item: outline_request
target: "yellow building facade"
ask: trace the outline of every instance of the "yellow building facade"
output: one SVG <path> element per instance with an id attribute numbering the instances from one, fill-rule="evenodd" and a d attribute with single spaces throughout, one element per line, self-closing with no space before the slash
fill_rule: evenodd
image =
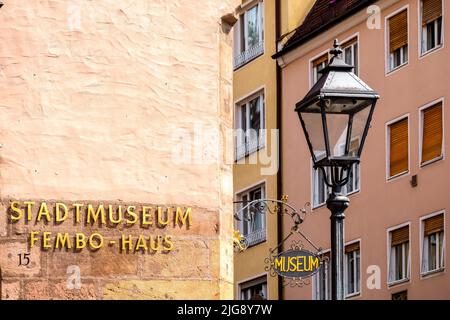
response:
<path id="1" fill-rule="evenodd" d="M 279 104 L 277 90 L 278 85 L 277 76 L 278 72 L 276 62 L 271 57 L 276 51 L 277 43 L 288 37 L 304 18 L 314 1 L 283 0 L 279 1 L 245 0 L 237 7 L 235 14 L 237 21 L 234 26 L 233 89 L 234 103 L 235 155 L 233 170 L 235 206 L 235 211 L 239 211 L 249 201 L 261 199 L 280 199 L 282 193 L 279 188 L 281 176 L 279 169 L 279 154 L 280 154 L 277 116 Z M 278 246 L 281 230 L 279 217 L 275 214 L 256 215 L 248 219 L 235 220 L 235 227 L 246 240 L 247 248 L 243 251 L 235 253 L 234 262 L 235 299 L 282 299 L 282 288 L 277 277 L 271 277 L 265 269 L 265 258 L 269 256 L 269 250 Z"/>

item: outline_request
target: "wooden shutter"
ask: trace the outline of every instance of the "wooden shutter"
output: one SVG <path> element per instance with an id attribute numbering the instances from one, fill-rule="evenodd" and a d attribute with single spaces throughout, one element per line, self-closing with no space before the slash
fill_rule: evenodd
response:
<path id="1" fill-rule="evenodd" d="M 344 49 L 356 43 L 357 41 L 357 37 L 355 37 L 353 38 L 341 45 L 342 48 Z"/>
<path id="2" fill-rule="evenodd" d="M 391 231 L 391 245 L 394 246 L 404 243 L 409 242 L 409 226 L 407 226 Z"/>
<path id="3" fill-rule="evenodd" d="M 392 177 L 403 172 L 408 171 L 408 118 L 405 118 L 389 126 L 390 132 L 390 177 Z"/>
<path id="4" fill-rule="evenodd" d="M 389 19 L 389 25 L 390 47 L 390 52 L 393 52 L 398 49 L 408 44 L 408 31 L 407 14 L 407 10 L 405 10 L 400 13 L 394 16 Z"/>
<path id="5" fill-rule="evenodd" d="M 357 242 L 346 246 L 345 249 L 345 253 L 350 253 L 355 251 L 359 251 L 360 249 L 360 244 L 361 243 Z"/>
<path id="6" fill-rule="evenodd" d="M 432 160 L 441 156 L 442 154 L 443 125 L 442 112 L 442 102 L 436 105 L 428 108 L 423 111 L 422 151 L 422 157 L 421 162 L 422 164 L 428 161 Z"/>
<path id="7" fill-rule="evenodd" d="M 326 54 L 313 61 L 313 67 L 315 67 L 319 65 L 324 62 L 328 62 L 328 54 Z"/>
<path id="8" fill-rule="evenodd" d="M 422 14 L 422 21 L 423 25 L 427 25 L 426 24 L 435 20 L 442 16 L 442 0 L 423 0 L 422 3 L 423 7 L 421 8 L 423 9 Z"/>
<path id="9" fill-rule="evenodd" d="M 440 214 L 425 220 L 424 223 L 424 235 L 427 236 L 444 230 L 444 214 Z"/>

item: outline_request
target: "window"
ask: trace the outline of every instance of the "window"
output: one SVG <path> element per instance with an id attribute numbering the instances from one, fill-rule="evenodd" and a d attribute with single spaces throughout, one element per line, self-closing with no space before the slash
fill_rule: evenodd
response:
<path id="1" fill-rule="evenodd" d="M 346 296 L 352 296 L 360 293 L 360 243 L 356 242 L 345 247 L 345 273 L 344 277 L 345 285 L 345 290 Z"/>
<path id="2" fill-rule="evenodd" d="M 322 70 L 327 66 L 328 60 L 328 52 L 320 57 L 312 61 L 311 65 L 312 69 L 311 80 L 312 78 L 312 85 L 313 85 L 320 79 L 322 75 L 320 72 Z"/>
<path id="3" fill-rule="evenodd" d="M 264 44 L 263 37 L 264 39 L 263 16 L 263 1 L 255 1 L 255 4 L 240 15 L 238 21 L 235 25 L 234 32 L 234 69 L 238 68 L 264 53 Z"/>
<path id="4" fill-rule="evenodd" d="M 356 75 L 358 75 L 358 45 L 357 38 L 355 37 L 342 45 L 344 59 L 347 64 L 354 66 L 354 70 L 353 70 Z"/>
<path id="5" fill-rule="evenodd" d="M 389 23 L 389 72 L 407 63 L 408 61 L 408 21 L 407 10 L 403 10 L 403 11 L 388 19 Z"/>
<path id="6" fill-rule="evenodd" d="M 265 213 L 261 213 L 257 212 L 254 208 L 247 208 L 243 213 L 243 217 L 242 221 L 239 221 L 239 229 L 240 233 L 244 236 L 246 240 L 248 245 L 251 246 L 258 244 L 266 240 L 266 218 Z M 242 193 L 238 195 L 239 201 L 242 201 L 242 207 L 246 206 L 249 202 L 265 198 L 265 186 L 258 186 Z"/>
<path id="7" fill-rule="evenodd" d="M 236 144 L 236 161 L 256 151 L 265 146 L 265 140 L 264 99 L 264 93 L 259 93 L 254 95 L 237 106 L 236 117 L 236 125 L 238 130 Z"/>
<path id="8" fill-rule="evenodd" d="M 321 267 L 317 273 L 313 276 L 314 288 L 314 300 L 331 300 L 331 275 L 330 256 L 330 252 L 326 252 L 321 255 L 321 260 L 322 258 L 323 263 Z"/>
<path id="9" fill-rule="evenodd" d="M 409 225 L 401 228 L 394 230 L 389 233 L 390 239 L 389 271 L 389 284 L 394 284 L 397 282 L 409 279 Z"/>
<path id="10" fill-rule="evenodd" d="M 443 270 L 444 266 L 444 216 L 442 213 L 426 219 L 422 221 L 423 238 L 422 245 L 422 266 L 421 270 L 423 274 L 430 272 Z"/>
<path id="11" fill-rule="evenodd" d="M 388 128 L 388 166 L 389 178 L 393 178 L 403 174 L 409 172 L 409 148 L 408 125 L 408 117 L 406 117 L 394 123 L 388 125 L 387 130 Z"/>
<path id="12" fill-rule="evenodd" d="M 421 122 L 421 166 L 436 160 L 442 159 L 443 141 L 443 123 L 442 102 L 439 103 L 421 110 L 421 116 L 420 114 Z"/>
<path id="13" fill-rule="evenodd" d="M 239 285 L 240 291 L 240 300 L 267 300 L 267 281 L 266 276 L 249 281 L 248 281 Z"/>
<path id="14" fill-rule="evenodd" d="M 328 195 L 331 191 L 331 188 L 327 186 L 324 175 L 322 170 L 318 169 L 314 169 L 312 174 L 313 178 L 313 206 L 314 208 L 322 205 L 326 202 Z M 343 186 L 342 191 L 343 194 L 348 195 L 358 191 L 360 188 L 360 167 L 358 163 L 353 164 L 349 173 L 349 179 L 347 184 Z M 350 145 L 350 154 L 355 156 L 358 151 L 359 141 L 355 138 Z M 343 144 L 339 146 L 344 153 L 345 144 Z M 327 167 L 326 171 L 328 176 L 331 173 Z"/>
<path id="15" fill-rule="evenodd" d="M 407 290 L 396 293 L 392 294 L 392 300 L 408 300 L 407 291 L 405 291 Z"/>
<path id="16" fill-rule="evenodd" d="M 442 0 L 421 0 L 421 21 L 422 25 L 421 38 L 421 53 L 424 54 L 428 52 L 441 46 L 443 41 L 442 28 Z"/>

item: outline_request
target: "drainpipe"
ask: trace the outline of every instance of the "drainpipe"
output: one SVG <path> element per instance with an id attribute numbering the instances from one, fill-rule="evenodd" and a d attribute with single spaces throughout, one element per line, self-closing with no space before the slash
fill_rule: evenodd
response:
<path id="1" fill-rule="evenodd" d="M 277 199 L 281 199 L 283 195 L 282 188 L 282 136 L 281 127 L 282 123 L 281 119 L 282 113 L 282 101 L 281 97 L 282 83 L 281 68 L 276 60 L 275 62 L 276 66 L 276 129 L 278 130 L 279 144 L 278 161 L 277 184 Z M 277 52 L 278 50 L 278 41 L 281 36 L 281 0 L 276 0 L 275 3 L 275 24 L 276 28 L 275 39 L 275 46 Z M 277 244 L 281 243 L 283 238 L 283 230 L 282 225 L 283 221 L 282 214 L 277 214 Z M 283 283 L 282 279 L 278 274 L 278 300 L 284 300 L 284 296 Z"/>

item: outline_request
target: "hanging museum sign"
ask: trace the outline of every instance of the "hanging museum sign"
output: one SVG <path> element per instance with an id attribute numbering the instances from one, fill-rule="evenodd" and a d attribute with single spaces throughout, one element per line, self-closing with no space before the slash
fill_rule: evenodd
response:
<path id="1" fill-rule="evenodd" d="M 20 201 L 10 201 L 7 212 L 10 223 L 14 225 L 23 225 L 29 227 L 27 236 L 29 249 L 38 246 L 43 250 L 79 251 L 84 250 L 97 251 L 106 246 L 115 247 L 121 253 L 138 252 L 167 253 L 173 250 L 174 246 L 172 235 L 163 233 L 165 229 L 189 229 L 192 224 L 192 208 L 137 205 L 77 203 Z M 68 227 L 69 232 L 64 232 L 64 226 Z M 103 234 L 107 229 L 107 237 Z M 148 234 L 150 230 L 155 234 Z"/>
<path id="2" fill-rule="evenodd" d="M 319 256 L 314 253 L 304 250 L 300 250 L 292 249 L 281 253 L 276 257 L 274 259 L 273 270 L 279 275 L 283 277 L 292 278 L 303 278 L 310 277 L 319 271 L 320 265 L 320 260 Z"/>

